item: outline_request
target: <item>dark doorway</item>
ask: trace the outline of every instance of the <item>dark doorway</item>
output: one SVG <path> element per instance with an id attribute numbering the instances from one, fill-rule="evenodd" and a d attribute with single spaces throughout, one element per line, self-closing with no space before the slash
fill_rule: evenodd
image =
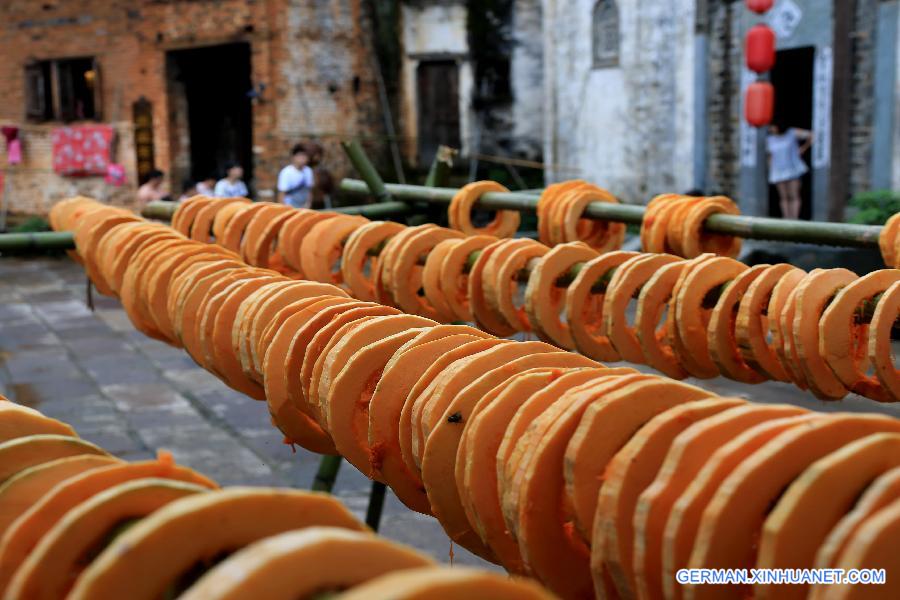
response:
<path id="1" fill-rule="evenodd" d="M 774 121 L 786 127 L 810 129 L 812 122 L 813 100 L 813 74 L 815 51 L 814 46 L 777 51 L 775 65 L 770 74 L 772 83 L 775 89 L 775 104 Z M 802 203 L 800 217 L 809 220 L 812 213 L 812 175 L 809 150 L 802 156 L 810 169 L 801 179 L 802 189 L 801 193 Z M 778 193 L 774 185 L 769 185 L 769 215 L 774 216 L 781 216 Z"/>
<path id="2" fill-rule="evenodd" d="M 458 81 L 458 66 L 455 60 L 431 60 L 421 62 L 417 69 L 418 113 L 418 158 L 420 166 L 431 164 L 439 145 L 443 144 L 456 148 L 460 148 L 460 123 Z"/>
<path id="3" fill-rule="evenodd" d="M 170 124 L 173 167 L 173 185 L 178 185 L 183 180 L 197 181 L 207 177 L 221 178 L 228 162 L 238 162 L 244 169 L 244 180 L 250 185 L 252 178 L 252 123 L 251 100 L 248 94 L 251 88 L 250 46 L 246 42 L 173 51 L 167 53 L 167 63 L 170 105 Z"/>

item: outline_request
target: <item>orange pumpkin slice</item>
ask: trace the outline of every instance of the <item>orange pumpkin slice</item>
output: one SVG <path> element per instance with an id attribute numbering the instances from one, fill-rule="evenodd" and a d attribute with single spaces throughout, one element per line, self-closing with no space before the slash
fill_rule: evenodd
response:
<path id="1" fill-rule="evenodd" d="M 602 376 L 624 371 L 628 369 L 580 368 L 571 370 L 567 369 L 551 382 L 530 395 L 505 390 L 490 401 L 483 399 L 476 404 L 464 429 L 457 453 L 455 473 L 457 485 L 466 514 L 479 537 L 494 553 L 505 568 L 513 573 L 525 573 L 518 546 L 508 530 L 502 512 L 498 490 L 498 463 L 503 463 L 527 425 L 565 392 Z M 526 386 L 536 380 L 545 381 L 545 375 L 542 371 L 517 376 L 517 381 L 527 377 L 528 381 L 521 381 Z"/>
<path id="2" fill-rule="evenodd" d="M 219 199 L 203 195 L 196 195 L 185 200 L 178 205 L 173 215 L 170 226 L 183 235 L 187 237 L 191 236 L 192 226 L 197 215 L 204 207 L 217 203 Z"/>
<path id="3" fill-rule="evenodd" d="M 190 228 L 190 239 L 205 243 L 211 243 L 213 234 L 213 225 L 218 213 L 230 205 L 235 205 L 246 204 L 251 201 L 243 198 L 221 198 L 204 206 L 198 211 Z"/>
<path id="4" fill-rule="evenodd" d="M 181 274 L 173 283 L 167 302 L 167 309 L 175 336 L 183 346 L 185 342 L 184 336 L 191 335 L 202 315 L 197 313 L 206 294 L 215 283 L 227 276 L 246 271 L 246 266 L 237 261 L 227 260 L 215 261 L 198 263 Z"/>
<path id="5" fill-rule="evenodd" d="M 438 311 L 420 291 L 422 287 L 423 267 L 417 263 L 419 258 L 432 250 L 439 242 L 449 239 L 457 239 L 463 235 L 455 231 L 441 228 L 431 228 L 416 232 L 408 236 L 403 244 L 399 246 L 390 265 L 390 275 L 389 279 L 391 292 L 399 308 L 408 313 L 420 315 L 434 320 L 439 318 Z"/>
<path id="6" fill-rule="evenodd" d="M 900 271 L 893 269 L 872 272 L 854 281 L 842 289 L 827 306 L 819 322 L 819 354 L 824 357 L 829 367 L 845 387 L 858 394 L 880 401 L 890 401 L 891 397 L 876 376 L 867 376 L 863 364 L 867 355 L 868 337 L 868 326 L 858 322 L 855 312 L 863 303 L 871 301 L 875 296 L 884 292 L 892 285 L 900 280 Z"/>
<path id="7" fill-rule="evenodd" d="M 462 239 L 451 238 L 441 241 L 427 254 L 425 264 L 422 270 L 422 290 L 428 302 L 437 315 L 437 320 L 444 322 L 450 322 L 456 320 L 456 315 L 445 298 L 445 294 L 441 287 L 441 270 L 445 258 L 453 247 L 462 243 Z"/>
<path id="8" fill-rule="evenodd" d="M 634 551 L 632 563 L 634 571 L 634 580 L 638 597 L 651 598 L 663 597 L 663 587 L 661 578 L 663 533 L 673 505 L 704 466 L 713 452 L 746 430 L 765 421 L 802 414 L 802 409 L 786 405 L 745 405 L 725 410 L 718 414 L 692 424 L 674 439 L 653 481 L 639 495 L 634 509 L 633 528 Z"/>
<path id="9" fill-rule="evenodd" d="M 329 343 L 345 325 L 364 322 L 364 318 L 371 317 L 398 314 L 395 309 L 370 303 L 369 304 L 350 308 L 345 311 L 341 311 L 339 306 L 334 307 L 339 314 L 334 315 L 330 321 L 321 325 L 311 338 L 307 345 L 302 366 L 299 375 L 299 383 L 306 405 L 311 412 L 311 416 L 324 427 L 326 422 L 318 400 L 318 389 L 313 387 L 313 381 L 316 365 L 324 355 Z M 308 323 L 306 328 L 311 327 Z"/>
<path id="10" fill-rule="evenodd" d="M 900 501 L 896 501 L 875 513 L 862 524 L 849 541 L 835 567 L 847 571 L 853 569 L 882 569 L 887 576 L 883 585 L 853 585 L 841 583 L 825 587 L 817 585 L 813 590 L 812 598 L 834 598 L 840 600 L 855 600 L 865 598 L 895 598 L 900 596 L 900 583 L 891 575 L 897 573 L 900 568 L 900 561 L 896 552 L 896 541 L 900 531 Z"/>
<path id="11" fill-rule="evenodd" d="M 70 435 L 50 434 L 36 434 L 13 438 L 0 444 L 0 485 L 17 472 L 49 461 L 70 456 L 94 454 L 108 456 L 107 452 L 92 443 Z"/>
<path id="12" fill-rule="evenodd" d="M 10 402 L 1 402 L 0 407 L 0 443 L 23 437 L 41 434 L 52 434 L 64 436 L 77 437 L 76 432 L 67 424 L 44 415 L 35 409 Z"/>
<path id="13" fill-rule="evenodd" d="M 484 399 L 500 395 L 506 383 L 512 385 L 514 375 L 538 368 L 549 370 L 578 367 L 598 367 L 598 363 L 581 356 L 565 352 L 550 352 L 528 355 L 514 359 L 484 373 L 454 394 L 439 420 L 428 433 L 421 461 L 422 478 L 434 514 L 452 539 L 477 554 L 496 560 L 489 547 L 484 544 L 475 532 L 463 505 L 456 478 L 458 450 L 463 432 L 476 405 Z M 472 363 L 487 360 L 485 356 L 472 359 Z M 500 353 L 499 347 L 482 354 Z"/>
<path id="14" fill-rule="evenodd" d="M 625 236 L 625 223 L 583 219 L 584 210 L 592 203 L 597 202 L 619 203 L 617 199 L 605 189 L 591 185 L 585 185 L 569 191 L 562 197 L 554 214 L 555 219 L 551 223 L 551 238 L 556 237 L 556 243 L 581 241 L 601 253 L 616 250 L 620 248 Z M 554 229 L 559 233 L 554 237 Z"/>
<path id="15" fill-rule="evenodd" d="M 311 598 L 325 590 L 341 590 L 350 589 L 388 573 L 433 565 L 432 560 L 408 547 L 365 533 L 329 527 L 310 527 L 302 530 L 288 532 L 270 537 L 250 545 L 226 559 L 208 572 L 181 596 L 182 600 L 239 600 L 250 597 L 263 597 L 273 600 L 282 599 Z M 299 564 L 304 565 L 303 569 L 294 568 Z"/>
<path id="16" fill-rule="evenodd" d="M 241 256 L 249 264 L 254 266 L 265 267 L 269 266 L 270 257 L 274 258 L 278 256 L 277 252 L 273 255 L 272 251 L 274 243 L 282 226 L 286 220 L 294 214 L 294 209 L 288 206 L 275 204 L 257 212 L 246 226 L 241 244 Z"/>
<path id="17" fill-rule="evenodd" d="M 812 463 L 788 488 L 767 517 L 763 526 L 756 563 L 757 568 L 813 568 L 817 550 L 830 531 L 852 508 L 855 502 L 875 478 L 900 465 L 900 434 L 882 433 L 864 437 L 841 448 Z M 786 586 L 754 585 L 755 593 L 766 597 L 789 598 L 803 598 L 807 597 L 808 585 Z"/>
<path id="18" fill-rule="evenodd" d="M 240 361 L 231 344 L 231 336 L 238 307 L 243 300 L 254 291 L 267 284 L 277 280 L 274 276 L 261 276 L 256 278 L 236 283 L 221 293 L 225 297 L 218 311 L 207 311 L 207 322 L 214 317 L 211 328 L 207 325 L 205 331 L 212 336 L 206 338 L 207 342 L 204 347 L 206 361 L 227 385 L 257 400 L 265 401 L 264 389 L 259 383 L 246 375 L 243 371 Z"/>
<path id="19" fill-rule="evenodd" d="M 553 246 L 555 243 L 551 236 L 551 224 L 553 220 L 551 214 L 561 198 L 569 191 L 587 183 L 583 180 L 572 180 L 551 184 L 546 187 L 541 194 L 538 200 L 536 208 L 536 213 L 538 220 L 538 226 L 539 240 L 547 246 Z"/>
<path id="20" fill-rule="evenodd" d="M 685 216 L 681 243 L 686 257 L 695 257 L 707 252 L 720 256 L 734 258 L 740 253 L 742 242 L 740 238 L 733 236 L 709 233 L 703 230 L 703 226 L 707 218 L 715 214 L 728 214 L 737 215 L 741 212 L 733 201 L 723 196 L 704 198 L 703 202 L 691 208 Z"/>
<path id="21" fill-rule="evenodd" d="M 148 478 L 162 478 L 181 481 L 215 489 L 215 483 L 192 470 L 175 464 L 170 454 L 161 452 L 156 460 L 132 463 L 116 463 L 83 472 L 66 479 L 48 491 L 12 523 L 0 539 L 0 590 L 5 589 L 11 577 L 50 529 L 73 508 L 106 489 L 132 480 Z"/>
<path id="22" fill-rule="evenodd" d="M 338 213 L 323 212 L 306 209 L 295 209 L 294 214 L 286 220 L 282 226 L 277 242 L 277 251 L 287 265 L 304 277 L 307 276 L 302 272 L 301 257 L 301 249 L 302 241 L 314 225 L 324 220 L 336 218 Z"/>
<path id="23" fill-rule="evenodd" d="M 341 595 L 343 600 L 452 600 L 460 598 L 475 600 L 551 600 L 552 596 L 535 583 L 523 578 L 512 578 L 487 571 L 463 567 L 448 568 L 426 567 L 428 568 L 407 569 L 379 577 L 355 587 Z"/>
<path id="24" fill-rule="evenodd" d="M 370 450 L 368 475 L 387 481 L 401 501 L 410 508 L 425 514 L 430 514 L 430 507 L 421 480 L 416 473 L 406 466 L 401 453 L 402 414 L 410 391 L 415 388 L 422 377 L 429 376 L 432 363 L 441 361 L 448 355 L 464 356 L 490 347 L 496 341 L 488 341 L 463 349 L 467 345 L 478 341 L 480 336 L 487 335 L 474 329 L 470 332 L 442 333 L 445 327 L 461 328 L 465 326 L 437 326 L 420 334 L 395 353 L 385 366 L 369 403 L 368 444 Z"/>
<path id="25" fill-rule="evenodd" d="M 589 597 L 592 593 L 592 584 L 589 569 L 589 550 L 566 519 L 563 469 L 565 448 L 587 406 L 613 393 L 616 389 L 642 377 L 627 375 L 605 377 L 570 391 L 544 411 L 517 443 L 510 461 L 515 461 L 518 453 L 519 459 L 511 476 L 498 472 L 502 506 L 510 530 L 517 540 L 525 568 L 555 593 L 563 597 Z"/>
<path id="26" fill-rule="evenodd" d="M 858 278 L 854 273 L 845 269 L 828 269 L 806 277 L 797 287 L 795 300 L 796 306 L 792 329 L 792 340 L 800 360 L 800 365 L 813 393 L 821 399 L 839 399 L 844 397 L 848 390 L 835 375 L 826 361 L 826 356 L 820 353 L 820 342 L 819 323 L 828 302 L 838 291 Z"/>
<path id="27" fill-rule="evenodd" d="M 152 478 L 136 480 L 121 484 L 100 492 L 71 509 L 48 531 L 18 569 L 11 581 L 7 593 L 13 597 L 24 597 L 48 600 L 65 597 L 91 557 L 92 552 L 104 542 L 120 524 L 128 520 L 143 518 L 171 502 L 207 490 L 203 487 L 173 480 Z"/>
<path id="28" fill-rule="evenodd" d="M 162 239 L 179 239 L 179 237 L 166 228 L 160 227 L 153 227 L 139 231 L 135 229 L 124 245 L 116 250 L 111 259 L 106 261 L 102 268 L 104 280 L 108 286 L 115 294 L 120 288 L 125 272 L 135 252 L 145 244 L 149 244 Z"/>
<path id="29" fill-rule="evenodd" d="M 682 240 L 684 235 L 684 230 L 685 220 L 688 213 L 692 208 L 704 202 L 705 198 L 699 197 L 686 196 L 681 198 L 668 209 L 668 224 L 665 234 L 665 240 L 664 247 L 671 253 L 680 256 L 690 258 L 694 257 L 687 253 L 683 246 Z"/>
<path id="30" fill-rule="evenodd" d="M 879 235 L 879 247 L 886 266 L 890 267 L 897 268 L 900 260 L 896 252 L 898 239 L 900 241 L 900 213 L 896 213 L 886 221 Z"/>
<path id="31" fill-rule="evenodd" d="M 555 283 L 559 277 L 566 274 L 574 265 L 590 261 L 598 256 L 596 251 L 580 242 L 557 245 L 539 260 L 529 276 L 525 294 L 525 309 L 530 327 L 542 340 L 567 349 L 575 349 L 575 343 L 568 324 L 561 322 L 561 314 L 565 308 L 567 296 L 565 288 L 556 287 Z"/>
<path id="32" fill-rule="evenodd" d="M 520 243 L 516 240 L 498 240 L 498 241 L 483 247 L 471 268 L 467 281 L 469 305 L 474 322 L 482 329 L 494 335 L 503 337 L 511 335 L 516 331 L 498 314 L 492 310 L 486 297 L 486 286 L 491 279 L 490 274 L 487 270 L 489 264 L 496 256 L 508 252 L 510 243 Z"/>
<path id="33" fill-rule="evenodd" d="M 766 380 L 766 374 L 755 369 L 744 361 L 737 343 L 736 326 L 738 307 L 748 287 L 771 266 L 763 264 L 754 266 L 740 274 L 724 288 L 710 316 L 707 332 L 707 337 L 710 356 L 722 374 L 732 379 L 746 383 L 759 383 Z"/>
<path id="34" fill-rule="evenodd" d="M 748 457 L 783 432 L 808 426 L 812 421 L 825 418 L 820 415 L 799 415 L 769 420 L 750 427 L 708 455 L 704 464 L 677 499 L 672 506 L 661 538 L 662 546 L 662 564 L 661 581 L 666 598 L 678 599 L 684 597 L 685 589 L 676 582 L 675 575 L 678 570 L 687 567 L 704 518 L 704 510 L 725 479 Z"/>
<path id="35" fill-rule="evenodd" d="M 326 398 L 323 410 L 328 430 L 332 432 L 336 447 L 345 458 L 366 474 L 369 470 L 370 449 L 359 444 L 360 435 L 368 429 L 368 404 L 377 385 L 384 367 L 398 349 L 421 332 L 421 328 L 410 328 L 366 345 L 353 354 L 336 376 Z"/>
<path id="36" fill-rule="evenodd" d="M 100 239 L 107 235 L 112 230 L 122 224 L 139 222 L 138 218 L 128 212 L 98 211 L 91 215 L 93 221 L 90 226 L 86 225 L 75 230 L 75 244 L 84 260 L 85 271 L 100 293 L 108 296 L 115 295 L 110 282 L 101 276 L 98 264 L 103 257 L 95 255 L 95 251 Z"/>
<path id="37" fill-rule="evenodd" d="M 448 250 L 441 262 L 439 287 L 445 301 L 457 320 L 468 321 L 474 320 L 468 293 L 468 263 L 472 254 L 480 251 L 498 240 L 494 237 L 481 235 L 468 237 L 457 241 Z"/>
<path id="38" fill-rule="evenodd" d="M 244 234 L 248 225 L 259 212 L 268 210 L 275 203 L 267 202 L 255 202 L 240 206 L 239 210 L 235 211 L 228 221 L 221 236 L 217 235 L 216 243 L 234 252 L 239 253 L 242 245 Z"/>
<path id="39" fill-rule="evenodd" d="M 895 367 L 892 345 L 892 329 L 896 325 L 897 317 L 900 312 L 900 282 L 893 285 L 885 291 L 878 303 L 870 323 L 868 350 L 869 359 L 872 364 L 877 377 L 886 391 L 894 401 L 900 400 L 900 370 Z"/>
<path id="40" fill-rule="evenodd" d="M 380 252 L 373 277 L 373 285 L 376 301 L 384 305 L 396 306 L 396 300 L 393 296 L 392 267 L 400 248 L 405 244 L 407 240 L 425 230 L 436 229 L 437 225 L 429 224 L 424 224 L 413 227 L 408 227 L 391 237 Z"/>
<path id="41" fill-rule="evenodd" d="M 558 349 L 542 342 L 521 342 L 512 344 L 501 344 L 472 356 L 462 358 L 449 365 L 414 401 L 412 415 L 412 448 L 416 463 L 420 469 L 427 439 L 459 392 L 477 378 L 516 359 L 534 354 L 557 352 Z M 586 364 L 596 364 L 588 359 Z"/>
<path id="42" fill-rule="evenodd" d="M 893 468 L 878 477 L 868 486 L 850 511 L 846 513 L 832 529 L 821 543 L 815 554 L 815 568 L 834 568 L 840 556 L 843 552 L 849 540 L 853 538 L 861 525 L 870 517 L 883 508 L 900 498 L 900 468 Z M 818 598 L 822 595 L 814 593 L 819 590 L 814 588 L 810 598 Z"/>
<path id="43" fill-rule="evenodd" d="M 718 288 L 731 282 L 747 269 L 746 265 L 727 257 L 714 257 L 697 265 L 688 273 L 675 298 L 675 325 L 680 339 L 684 347 L 705 377 L 714 377 L 720 371 L 710 355 L 708 331 L 713 309 L 704 303 L 707 296 L 715 293 Z"/>
<path id="44" fill-rule="evenodd" d="M 194 565 L 237 550 L 266 537 L 287 531 L 317 525 L 341 527 L 358 531 L 364 528 L 345 507 L 328 495 L 290 490 L 258 488 L 232 488 L 207 494 L 196 494 L 170 503 L 139 522 L 113 541 L 85 570 L 71 593 L 72 599 L 115 598 L 151 599 L 160 597 L 177 579 Z M 150 564 L 155 565 L 151 571 L 145 567 Z"/>
<path id="45" fill-rule="evenodd" d="M 641 248 L 643 252 L 652 253 L 667 253 L 666 242 L 670 212 L 673 207 L 683 200 L 684 196 L 676 194 L 662 194 L 654 197 L 646 206 L 642 220 L 640 232 Z"/>
<path id="46" fill-rule="evenodd" d="M 796 296 L 798 287 L 779 294 L 782 305 L 780 312 L 776 313 L 778 325 L 772 336 L 778 357 L 782 365 L 789 374 L 790 379 L 801 389 L 808 389 L 808 382 L 799 363 L 799 357 L 796 351 L 796 345 L 793 340 L 793 327 L 796 308 Z M 818 273 L 821 269 L 815 269 L 808 274 L 804 274 L 800 281 L 811 275 Z M 775 292 L 782 292 L 776 287 L 770 306 L 776 300 Z"/>
<path id="47" fill-rule="evenodd" d="M 222 207 L 215 215 L 213 219 L 212 228 L 213 236 L 217 244 L 221 245 L 225 237 L 225 233 L 229 223 L 234 216 L 244 211 L 251 203 L 249 202 L 234 202 Z"/>
<path id="48" fill-rule="evenodd" d="M 361 216 L 341 215 L 337 217 L 316 223 L 303 238 L 300 247 L 300 259 L 301 271 L 304 277 L 311 280 L 339 285 L 343 282 L 341 272 L 333 268 L 340 258 L 344 239 L 356 229 L 369 222 L 366 218 Z"/>
<path id="49" fill-rule="evenodd" d="M 282 310 L 302 300 L 313 298 L 347 298 L 346 293 L 336 286 L 316 282 L 298 281 L 276 288 L 274 292 L 258 305 L 245 332 L 241 333 L 242 322 L 239 327 L 240 352 L 242 365 L 249 376 L 254 376 L 260 373 L 262 360 L 274 334 L 274 325 L 279 322 L 278 316 Z M 234 344 L 234 329 L 232 340 Z"/>
<path id="50" fill-rule="evenodd" d="M 609 276 L 611 271 L 638 255 L 634 252 L 614 251 L 603 254 L 584 263 L 576 277 L 566 290 L 565 309 L 568 329 L 571 334 L 574 347 L 582 354 L 601 361 L 618 361 L 622 359 L 604 333 L 603 314 L 606 292 L 594 292 L 593 288 L 597 282 Z"/>
<path id="51" fill-rule="evenodd" d="M 374 221 L 365 224 L 352 232 L 348 237 L 341 256 L 341 271 L 343 282 L 349 289 L 354 297 L 367 301 L 376 301 L 373 278 L 378 266 L 378 259 L 369 255 L 370 251 L 385 243 L 388 239 L 403 230 L 405 226 L 399 223 L 387 221 Z M 366 275 L 366 268 L 369 264 L 368 275 Z"/>
<path id="52" fill-rule="evenodd" d="M 603 485 L 603 474 L 613 456 L 651 419 L 662 412 L 686 402 L 708 398 L 713 394 L 690 385 L 659 378 L 634 384 L 612 393 L 601 403 L 595 403 L 586 409 L 571 437 L 564 452 L 564 475 L 567 495 L 572 499 L 577 529 L 589 543 L 598 531 L 595 525 L 598 497 Z"/>
<path id="53" fill-rule="evenodd" d="M 292 382 L 296 381 L 296 374 L 302 366 L 304 348 L 293 341 L 298 332 L 308 320 L 320 310 L 330 306 L 352 302 L 349 298 L 312 298 L 298 302 L 285 308 L 277 319 L 281 319 L 283 313 L 283 320 L 274 333 L 271 342 L 268 346 L 262 364 L 263 382 L 267 404 L 274 425 L 286 435 L 285 440 L 317 453 L 334 455 L 338 454 L 329 434 L 323 431 L 317 422 L 295 405 L 290 393 Z"/>
<path id="54" fill-rule="evenodd" d="M 706 507 L 689 562 L 690 567 L 723 568 L 751 568 L 756 561 L 754 542 L 759 535 L 763 520 L 784 489 L 815 461 L 855 440 L 877 432 L 900 432 L 900 420 L 881 416 L 844 414 L 826 416 L 807 427 L 796 428 L 779 435 L 744 460 L 723 482 Z M 704 597 L 732 597 L 738 586 L 705 586 L 709 589 L 693 590 L 694 594 Z"/>
<path id="55" fill-rule="evenodd" d="M 430 397 L 435 385 L 436 380 L 442 376 L 447 369 L 456 362 L 478 354 L 500 345 L 508 344 L 512 342 L 490 338 L 468 343 L 452 350 L 434 360 L 418 378 L 410 389 L 404 403 L 400 416 L 398 438 L 402 457 L 409 470 L 419 476 L 418 447 L 414 447 L 413 436 L 419 437 L 421 431 L 421 412 L 424 404 Z"/>
<path id="56" fill-rule="evenodd" d="M 780 314 L 780 307 L 770 305 L 776 285 L 784 279 L 788 281 L 783 289 L 793 288 L 806 273 L 790 264 L 781 263 L 767 267 L 762 273 L 752 281 L 740 300 L 735 321 L 735 338 L 743 361 L 751 368 L 777 381 L 791 381 L 790 377 L 778 357 L 774 342 L 769 342 L 768 335 L 770 327 L 775 325 Z"/>
<path id="57" fill-rule="evenodd" d="M 651 483 L 664 462 L 674 439 L 693 424 L 745 403 L 741 400 L 726 398 L 713 398 L 683 404 L 671 408 L 654 417 L 632 436 L 607 464 L 603 472 L 603 481 L 597 502 L 595 517 L 591 562 L 593 571 L 608 571 L 621 597 L 635 597 L 635 579 L 632 559 L 634 544 L 633 516 L 639 495 Z"/>
<path id="58" fill-rule="evenodd" d="M 689 373 L 682 365 L 681 358 L 674 344 L 676 335 L 672 305 L 672 296 L 682 276 L 691 264 L 687 261 L 680 261 L 663 266 L 642 286 L 638 299 L 635 320 L 637 338 L 647 364 L 674 379 L 684 379 Z"/>
<path id="59" fill-rule="evenodd" d="M 493 220 L 483 227 L 476 227 L 472 222 L 471 213 L 474 205 L 482 195 L 488 192 L 509 192 L 507 188 L 494 181 L 480 181 L 467 184 L 458 190 L 454 195 L 448 208 L 448 219 L 451 228 L 462 232 L 467 235 L 486 234 L 501 238 L 513 237 L 520 223 L 520 216 L 517 211 L 509 210 L 498 210 Z"/>
<path id="60" fill-rule="evenodd" d="M 490 307 L 497 313 L 503 316 L 508 325 L 519 331 L 531 331 L 531 325 L 525 307 L 516 304 L 515 299 L 518 294 L 519 286 L 517 275 L 520 270 L 525 269 L 529 262 L 539 259 L 549 252 L 548 248 L 540 243 L 532 242 L 513 249 L 501 259 L 500 254 L 496 255 L 496 262 L 490 279 L 486 281 L 485 297 Z"/>
<path id="61" fill-rule="evenodd" d="M 681 261 L 677 257 L 665 254 L 652 254 L 650 255 L 640 255 L 624 263 L 617 269 L 608 286 L 604 301 L 603 314 L 603 327 L 607 337 L 623 360 L 640 364 L 646 361 L 637 333 L 636 327 L 628 322 L 627 310 L 633 298 L 638 294 L 641 287 L 662 267 Z"/>
<path id="62" fill-rule="evenodd" d="M 0 531 L 5 532 L 14 521 L 57 484 L 75 475 L 94 469 L 121 462 L 115 457 L 92 454 L 86 454 L 61 458 L 42 463 L 20 471 L 5 481 L 0 487 Z"/>

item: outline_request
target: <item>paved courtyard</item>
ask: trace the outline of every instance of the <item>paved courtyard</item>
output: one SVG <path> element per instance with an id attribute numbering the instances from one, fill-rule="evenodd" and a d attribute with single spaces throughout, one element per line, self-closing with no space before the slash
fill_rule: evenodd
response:
<path id="1" fill-rule="evenodd" d="M 171 450 L 178 461 L 202 471 L 224 485 L 272 485 L 310 488 L 320 457 L 298 448 L 296 452 L 282 443 L 282 436 L 270 425 L 266 406 L 231 390 L 192 361 L 184 352 L 153 340 L 134 330 L 117 301 L 94 294 L 94 311 L 86 307 L 85 277 L 81 268 L 66 258 L 0 258 L 0 393 L 72 424 L 81 435 L 123 458 L 133 460 L 151 458 L 159 447 Z M 410 511 L 388 492 L 380 533 L 426 551 L 439 560 L 447 562 L 452 545 L 435 519 Z M 880 405 L 862 398 L 849 398 L 839 403 L 823 403 L 789 385 L 770 383 L 754 387 L 719 379 L 698 383 L 719 393 L 744 397 L 763 402 L 788 402 L 822 410 L 874 410 L 900 417 L 898 406 Z M 333 492 L 363 519 L 371 483 L 346 462 L 340 471 Z M 457 563 L 487 564 L 458 547 L 453 549 Z"/>

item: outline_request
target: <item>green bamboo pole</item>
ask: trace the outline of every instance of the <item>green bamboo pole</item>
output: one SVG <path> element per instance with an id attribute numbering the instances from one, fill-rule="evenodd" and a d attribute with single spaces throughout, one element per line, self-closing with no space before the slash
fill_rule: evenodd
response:
<path id="1" fill-rule="evenodd" d="M 373 194 L 378 202 L 387 202 L 393 199 L 391 194 L 387 189 L 383 181 L 374 166 L 368 158 L 358 141 L 354 139 L 349 141 L 342 141 L 341 145 L 349 159 L 362 178 L 368 193 Z"/>
<path id="2" fill-rule="evenodd" d="M 881 227 L 855 224 L 804 221 L 733 215 L 714 214 L 705 221 L 704 227 L 707 232 L 763 240 L 851 247 L 877 247 Z M 475 205 L 480 208 L 495 210 L 503 209 L 530 212 L 536 210 L 538 195 L 534 193 L 514 192 L 491 192 L 483 195 Z M 594 202 L 583 212 L 586 218 L 614 221 L 638 225 L 642 222 L 644 210 L 643 206 L 598 202 Z M 458 190 L 452 188 L 429 188 L 411 185 L 387 184 L 387 189 L 392 196 L 400 200 L 447 204 Z M 364 183 L 357 180 L 344 179 L 341 183 L 341 190 L 350 193 L 368 193 Z"/>
<path id="3" fill-rule="evenodd" d="M 75 249 L 74 238 L 72 232 L 30 232 L 28 233 L 12 233 L 0 234 L 0 252 L 18 252 L 44 250 Z"/>
<path id="4" fill-rule="evenodd" d="M 153 201 L 144 206 L 141 212 L 141 215 L 146 218 L 155 219 L 165 221 L 170 221 L 172 218 L 179 204 L 173 202 Z"/>
<path id="5" fill-rule="evenodd" d="M 342 462 L 342 457 L 333 455 L 323 455 L 320 461 L 319 468 L 312 485 L 312 490 L 331 493 L 339 470 Z"/>
<path id="6" fill-rule="evenodd" d="M 446 185 L 448 179 L 453 165 L 453 156 L 457 153 L 454 149 L 444 145 L 440 145 L 437 150 L 435 157 L 430 168 L 424 184 L 425 187 L 440 187 Z"/>
<path id="7" fill-rule="evenodd" d="M 408 203 L 395 201 L 389 201 L 367 205 L 359 205 L 334 208 L 330 211 L 344 214 L 359 215 L 370 219 L 377 220 L 400 216 L 415 214 L 415 208 Z"/>

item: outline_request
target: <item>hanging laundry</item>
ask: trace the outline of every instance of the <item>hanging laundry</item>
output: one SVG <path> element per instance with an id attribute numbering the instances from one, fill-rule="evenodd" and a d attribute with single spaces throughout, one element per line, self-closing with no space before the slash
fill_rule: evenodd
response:
<path id="1" fill-rule="evenodd" d="M 21 140 L 19 137 L 19 127 L 13 126 L 3 126 L 0 130 L 5 139 L 6 146 L 7 162 L 10 166 L 22 163 L 22 151 Z"/>
<path id="2" fill-rule="evenodd" d="M 108 167 L 111 161 L 111 151 L 114 132 L 112 127 L 108 125 L 91 125 L 56 128 L 52 133 L 53 157 L 53 168 L 59 174 L 69 176 L 88 176 L 93 175 L 106 176 Z"/>

